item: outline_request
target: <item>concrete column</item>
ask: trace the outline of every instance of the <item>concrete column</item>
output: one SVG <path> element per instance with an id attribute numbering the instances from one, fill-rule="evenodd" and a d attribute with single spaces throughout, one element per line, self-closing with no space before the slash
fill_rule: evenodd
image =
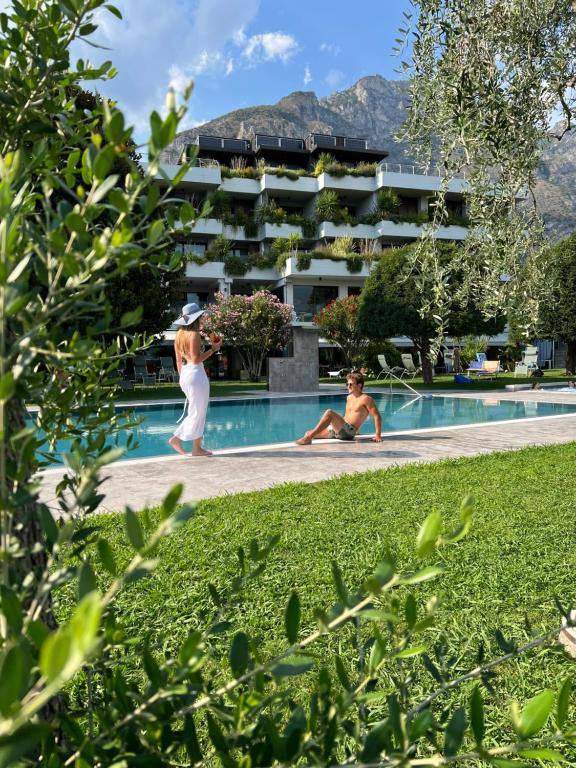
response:
<path id="1" fill-rule="evenodd" d="M 218 280 L 218 291 L 226 295 L 231 295 L 231 289 L 233 278 L 226 277 Z"/>
<path id="2" fill-rule="evenodd" d="M 418 213 L 428 213 L 429 201 L 429 200 L 428 196 L 423 196 L 418 198 Z"/>
<path id="3" fill-rule="evenodd" d="M 340 299 L 349 297 L 348 296 L 348 286 L 346 285 L 339 285 L 338 288 L 338 298 Z"/>

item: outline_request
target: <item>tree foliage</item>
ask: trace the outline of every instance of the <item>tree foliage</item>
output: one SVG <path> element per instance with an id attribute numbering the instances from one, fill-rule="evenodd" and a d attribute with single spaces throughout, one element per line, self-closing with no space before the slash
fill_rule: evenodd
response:
<path id="1" fill-rule="evenodd" d="M 386 339 L 392 336 L 407 335 L 421 354 L 423 365 L 423 375 L 426 383 L 432 383 L 432 367 L 430 359 L 431 339 L 435 336 L 438 319 L 434 311 L 436 284 L 432 276 L 426 281 L 413 271 L 413 255 L 417 245 L 411 244 L 398 249 L 391 249 L 384 251 L 362 290 L 358 319 L 360 332 L 371 338 Z M 457 246 L 440 244 L 435 248 L 439 261 L 438 267 L 446 278 L 445 290 L 452 300 L 446 311 L 445 332 L 458 337 L 473 333 L 493 335 L 503 330 L 504 322 L 501 317 L 495 320 L 486 320 L 472 302 L 472 298 L 463 295 L 461 289 L 462 277 L 461 272 L 454 269 L 454 262 L 460 264 Z"/>
<path id="2" fill-rule="evenodd" d="M 566 373 L 576 373 L 576 232 L 555 246 L 550 248 L 547 255 L 547 279 L 552 287 L 552 294 L 549 302 L 542 310 L 542 332 L 544 337 L 567 343 Z"/>
<path id="3" fill-rule="evenodd" d="M 336 344 L 343 351 L 346 366 L 351 368 L 355 366 L 363 359 L 363 355 L 368 343 L 366 336 L 359 330 L 358 315 L 360 300 L 358 296 L 350 296 L 332 301 L 313 318 L 314 323 L 325 337 Z"/>
<path id="4" fill-rule="evenodd" d="M 221 336 L 226 344 L 236 348 L 251 380 L 255 381 L 259 379 L 263 361 L 269 352 L 282 349 L 289 340 L 293 309 L 290 305 L 283 304 L 276 296 L 265 290 L 260 290 L 251 295 L 228 295 L 218 292 L 215 297 L 215 303 L 211 308 L 204 325 L 207 330 Z"/>
<path id="5" fill-rule="evenodd" d="M 533 336 L 538 327 L 539 310 L 547 299 L 542 225 L 534 206 L 518 204 L 527 194 L 530 200 L 537 167 L 546 141 L 558 139 L 573 128 L 576 74 L 576 10 L 571 0 L 413 0 L 414 15 L 407 14 L 403 31 L 411 55 L 400 67 L 410 78 L 411 104 L 403 136 L 410 144 L 423 166 L 436 161 L 442 177 L 434 224 L 428 228 L 413 256 L 414 270 L 420 275 L 434 275 L 437 287 L 435 301 L 441 327 L 451 304 L 443 272 L 437 266 L 435 232 L 445 214 L 445 198 L 451 179 L 466 174 L 468 211 L 473 226 L 461 254 L 465 277 L 477 295 L 483 310 L 490 315 L 509 310 L 525 337 Z M 528 288 L 526 263 L 531 277 Z"/>

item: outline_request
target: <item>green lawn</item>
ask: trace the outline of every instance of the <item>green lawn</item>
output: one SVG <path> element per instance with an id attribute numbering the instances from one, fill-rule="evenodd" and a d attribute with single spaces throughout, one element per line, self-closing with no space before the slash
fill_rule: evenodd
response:
<path id="1" fill-rule="evenodd" d="M 532 383 L 536 379 L 523 377 L 516 378 L 511 374 L 500 374 L 497 379 L 490 381 L 479 379 L 468 385 L 455 384 L 453 375 L 442 375 L 436 376 L 431 386 L 424 386 L 422 378 L 417 376 L 414 380 L 407 380 L 408 384 L 416 389 L 432 389 L 472 391 L 486 391 L 503 389 L 506 384 Z M 182 399 L 183 395 L 179 385 L 171 383 L 163 383 L 150 386 L 138 384 L 134 390 L 119 392 L 117 398 L 119 402 L 123 402 L 135 400 Z M 248 392 L 267 391 L 267 384 L 263 382 L 254 383 L 245 381 L 233 380 L 229 381 L 211 381 L 210 389 L 212 397 L 223 397 L 241 394 Z M 544 377 L 537 380 L 541 382 L 566 382 L 567 378 L 561 369 L 547 371 Z M 368 379 L 366 384 L 371 388 L 378 387 L 389 387 L 389 382 L 380 380 Z M 320 383 L 343 383 L 345 379 L 322 378 Z M 394 386 L 403 386 L 398 382 L 394 382 Z"/>
<path id="2" fill-rule="evenodd" d="M 161 383 L 150 386 L 138 384 L 133 390 L 119 392 L 117 398 L 119 402 L 136 400 L 183 399 L 184 395 L 178 384 L 168 383 Z M 233 380 L 229 381 L 210 381 L 210 393 L 212 397 L 220 397 L 267 390 L 267 384 L 263 382 L 254 383 L 245 381 Z"/>
<path id="3" fill-rule="evenodd" d="M 237 549 L 255 538 L 262 541 L 274 533 L 281 539 L 257 585 L 251 587 L 235 611 L 233 632 L 241 626 L 260 637 L 264 654 L 283 645 L 283 611 L 292 588 L 301 594 L 304 628 L 314 627 L 313 608 L 330 606 L 335 600 L 330 574 L 330 561 L 337 560 L 349 585 L 359 584 L 388 550 L 396 556 L 400 568 L 415 569 L 414 540 L 419 525 L 433 508 L 441 511 L 448 525 L 456 523 L 459 502 L 469 492 L 478 500 L 473 530 L 465 540 L 441 551 L 437 558 L 447 569 L 439 581 L 424 585 L 415 593 L 421 603 L 436 593 L 443 599 L 437 627 L 426 632 L 423 639 L 430 647 L 445 632 L 449 647 L 457 653 L 460 672 L 473 664 L 479 643 L 484 642 L 488 657 L 500 654 L 493 637 L 496 627 L 520 644 L 528 639 L 527 619 L 537 632 L 551 627 L 559 620 L 554 605 L 554 594 L 566 604 L 576 601 L 575 557 L 576 525 L 576 444 L 539 448 L 340 477 L 313 485 L 291 484 L 256 493 L 242 494 L 201 502 L 192 521 L 160 547 L 161 564 L 153 577 L 130 586 L 119 600 L 121 620 L 133 639 L 149 634 L 157 651 L 174 650 L 191 628 L 202 624 L 202 613 L 211 610 L 207 582 L 223 588 L 233 572 Z M 549 650 L 511 662 L 497 681 L 492 726 L 508 720 L 510 698 L 525 699 L 574 670 L 562 654 Z M 114 550 L 123 559 L 130 554 L 120 515 L 107 515 L 94 520 L 113 541 Z M 418 679 L 424 689 L 431 684 L 426 673 L 420 671 Z M 325 639 L 324 648 L 337 647 L 337 638 Z"/>

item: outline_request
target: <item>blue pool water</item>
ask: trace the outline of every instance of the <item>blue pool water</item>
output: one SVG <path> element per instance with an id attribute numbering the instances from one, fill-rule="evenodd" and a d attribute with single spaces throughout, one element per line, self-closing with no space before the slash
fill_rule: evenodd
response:
<path id="1" fill-rule="evenodd" d="M 331 408 L 343 414 L 346 395 L 342 394 L 266 399 L 231 400 L 212 402 L 209 407 L 204 444 L 207 448 L 212 450 L 288 442 L 295 440 L 316 423 L 325 409 Z M 374 394 L 374 399 L 382 415 L 382 429 L 383 433 L 555 415 L 576 413 L 576 405 L 545 403 L 500 401 L 495 398 L 475 399 L 448 397 L 421 398 L 410 404 L 411 397 L 397 394 Z M 182 404 L 174 405 L 154 405 L 132 409 L 144 420 L 136 429 L 137 448 L 129 452 L 125 458 L 133 458 L 169 455 L 174 453 L 167 443 L 182 412 Z M 370 417 L 360 432 L 369 435 L 375 429 Z"/>

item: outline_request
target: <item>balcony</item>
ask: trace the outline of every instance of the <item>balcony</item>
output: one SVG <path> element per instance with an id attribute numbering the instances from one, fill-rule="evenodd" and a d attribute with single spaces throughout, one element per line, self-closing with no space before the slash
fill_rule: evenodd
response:
<path id="1" fill-rule="evenodd" d="M 223 232 L 223 225 L 220 220 L 212 218 L 199 218 L 193 226 L 193 233 L 196 235 L 203 235 L 212 236 L 221 235 Z"/>
<path id="2" fill-rule="evenodd" d="M 375 229 L 372 225 L 360 224 L 353 226 L 350 224 L 336 224 L 324 221 L 318 224 L 318 238 L 335 238 L 345 236 L 362 239 L 367 238 L 372 239 L 376 237 Z"/>
<path id="3" fill-rule="evenodd" d="M 279 176 L 275 174 L 264 173 L 260 182 L 260 187 L 262 192 L 266 191 L 273 193 L 277 193 L 294 197 L 310 197 L 317 193 L 318 187 L 317 179 L 315 177 L 301 176 L 296 179 L 291 179 L 285 176 Z"/>
<path id="4" fill-rule="evenodd" d="M 303 227 L 285 223 L 275 224 L 266 222 L 260 226 L 259 231 L 258 239 L 262 240 L 265 239 L 274 239 L 280 237 L 285 238 L 293 234 L 295 234 L 302 237 L 302 228 Z"/>
<path id="5" fill-rule="evenodd" d="M 181 187 L 186 190 L 192 190 L 199 189 L 203 190 L 210 189 L 216 189 L 221 183 L 220 165 L 216 162 L 208 162 L 199 158 L 196 165 L 188 171 L 180 183 Z M 169 165 L 164 164 L 160 166 L 156 179 L 172 180 L 181 169 L 181 166 Z"/>
<path id="6" fill-rule="evenodd" d="M 236 153 L 246 153 L 251 151 L 251 142 L 247 139 L 228 138 L 204 135 L 198 135 L 193 143 L 201 150 L 212 150 Z"/>
<path id="7" fill-rule="evenodd" d="M 437 169 L 431 169 L 426 172 L 413 165 L 405 164 L 396 164 L 382 161 L 379 166 L 376 178 L 376 188 L 389 187 L 398 190 L 413 190 L 431 192 L 435 192 L 440 189 L 441 179 Z M 447 192 L 461 194 L 469 189 L 467 179 L 463 176 L 450 180 Z"/>
<path id="8" fill-rule="evenodd" d="M 368 149 L 368 143 L 366 139 L 351 138 L 340 136 L 331 135 L 316 133 L 310 133 L 305 140 L 305 147 L 311 151 L 318 149 L 326 150 L 335 149 L 346 149 L 360 151 Z"/>
<path id="9" fill-rule="evenodd" d="M 224 279 L 225 275 L 223 262 L 209 261 L 204 264 L 196 264 L 195 262 L 189 261 L 186 265 L 185 273 L 187 278 L 218 280 Z"/>
<path id="10" fill-rule="evenodd" d="M 355 273 L 351 273 L 348 268 L 346 260 L 342 259 L 318 259 L 312 258 L 310 262 L 310 267 L 305 270 L 298 270 L 296 257 L 289 257 L 286 261 L 283 271 L 284 277 L 295 276 L 309 278 L 341 278 L 347 280 L 360 278 L 365 279 L 369 274 L 369 267 L 365 264 L 362 265 L 362 271 Z"/>
<path id="11" fill-rule="evenodd" d="M 388 220 L 381 220 L 375 227 L 377 236 L 392 240 L 397 239 L 415 239 L 421 236 L 424 225 L 410 222 L 395 222 Z M 468 235 L 468 229 L 465 227 L 453 225 L 439 227 L 435 233 L 436 239 L 453 240 L 464 240 Z"/>
<path id="12" fill-rule="evenodd" d="M 371 194 L 376 190 L 376 180 L 374 176 L 370 177 L 366 176 L 355 176 L 348 174 L 342 177 L 331 176 L 329 173 L 323 173 L 318 176 L 318 190 L 329 189 L 344 192 L 350 195 L 359 194 L 359 196 Z"/>

